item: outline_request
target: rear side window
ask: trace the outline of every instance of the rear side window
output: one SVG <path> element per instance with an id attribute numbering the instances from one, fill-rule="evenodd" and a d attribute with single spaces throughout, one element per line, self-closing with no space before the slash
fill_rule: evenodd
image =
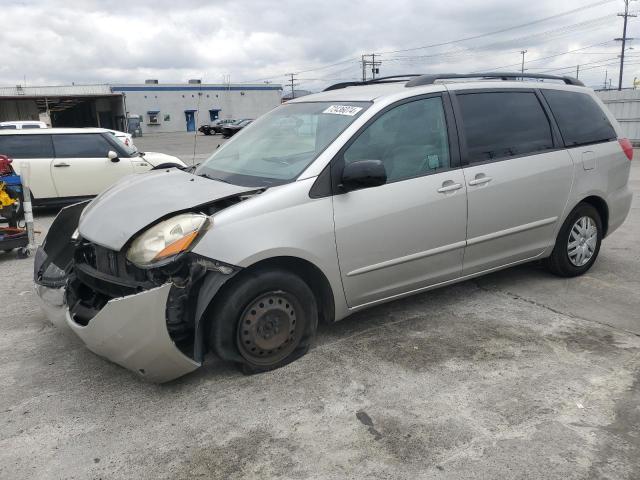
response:
<path id="1" fill-rule="evenodd" d="M 53 158 L 53 151 L 50 135 L 0 135 L 0 154 L 6 155 L 13 159 L 49 158 Z"/>
<path id="2" fill-rule="evenodd" d="M 554 147 L 550 123 L 535 93 L 531 92 L 487 92 L 485 93 L 457 94 L 457 98 L 461 112 L 469 162 L 474 163 L 538 153 Z"/>
<path id="3" fill-rule="evenodd" d="M 61 135 L 53 135 L 53 141 L 55 148 L 56 157 L 61 158 L 106 158 L 109 151 L 116 149 L 100 134 L 65 134 Z"/>
<path id="4" fill-rule="evenodd" d="M 613 140 L 617 138 L 616 133 L 604 112 L 591 96 L 583 93 L 557 90 L 541 90 L 549 105 L 558 124 L 566 147 L 570 147 Z"/>

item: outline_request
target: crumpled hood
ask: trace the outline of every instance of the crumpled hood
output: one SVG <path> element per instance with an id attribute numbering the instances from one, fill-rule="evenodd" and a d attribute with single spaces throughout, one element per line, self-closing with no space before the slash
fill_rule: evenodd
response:
<path id="1" fill-rule="evenodd" d="M 107 248 L 119 251 L 132 236 L 155 221 L 172 213 L 182 211 L 215 201 L 250 191 L 255 189 L 225 183 L 201 177 L 176 169 L 154 171 L 143 174 L 135 174 L 125 177 L 94 199 L 84 210 L 80 218 L 78 230 L 82 237 Z"/>

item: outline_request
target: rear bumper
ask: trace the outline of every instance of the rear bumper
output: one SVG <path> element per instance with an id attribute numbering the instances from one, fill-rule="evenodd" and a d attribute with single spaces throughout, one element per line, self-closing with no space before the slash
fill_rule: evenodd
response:
<path id="1" fill-rule="evenodd" d="M 633 196 L 632 192 L 628 186 L 625 187 L 610 194 L 607 199 L 607 202 L 609 210 L 609 223 L 607 233 L 608 236 L 610 234 L 623 224 L 629 213 L 631 207 Z"/>

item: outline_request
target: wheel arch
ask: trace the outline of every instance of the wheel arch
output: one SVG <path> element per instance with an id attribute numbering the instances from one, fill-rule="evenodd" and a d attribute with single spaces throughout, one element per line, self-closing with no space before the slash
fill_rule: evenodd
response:
<path id="1" fill-rule="evenodd" d="M 602 197 L 595 195 L 591 195 L 582 199 L 579 203 L 586 203 L 592 206 L 597 210 L 600 215 L 602 223 L 603 229 L 603 233 L 602 238 L 606 237 L 608 232 L 609 220 L 609 210 L 608 206 L 606 202 Z"/>
<path id="2" fill-rule="evenodd" d="M 333 323 L 335 319 L 335 305 L 334 292 L 328 279 L 321 269 L 308 260 L 292 256 L 277 256 L 258 261 L 245 268 L 243 271 L 251 272 L 262 269 L 281 269 L 289 271 L 301 277 L 309 286 L 313 292 L 317 302 L 318 308 L 319 320 L 324 323 Z"/>

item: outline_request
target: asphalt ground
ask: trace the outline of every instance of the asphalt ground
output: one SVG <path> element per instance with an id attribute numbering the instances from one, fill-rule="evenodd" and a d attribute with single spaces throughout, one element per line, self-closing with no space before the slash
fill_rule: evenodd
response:
<path id="1" fill-rule="evenodd" d="M 361 312 L 334 325 L 320 327 L 316 345 L 305 357 L 275 372 L 245 377 L 232 365 L 211 361 L 194 373 L 165 385 L 144 384 L 133 374 L 89 352 L 75 336 L 48 325 L 32 294 L 32 261 L 0 253 L 0 366 L 0 479 L 258 478 L 306 479 L 381 478 L 442 479 L 640 479 L 640 167 L 634 159 L 631 183 L 635 193 L 632 210 L 625 224 L 604 241 L 598 261 L 586 276 L 573 279 L 556 279 L 537 264 L 521 266 Z M 139 148 L 174 154 L 191 164 L 193 160 L 193 137 L 182 133 L 136 138 Z M 195 161 L 203 159 L 216 147 L 220 137 L 197 136 Z M 44 234 L 56 211 L 36 211 L 36 228 Z"/>

